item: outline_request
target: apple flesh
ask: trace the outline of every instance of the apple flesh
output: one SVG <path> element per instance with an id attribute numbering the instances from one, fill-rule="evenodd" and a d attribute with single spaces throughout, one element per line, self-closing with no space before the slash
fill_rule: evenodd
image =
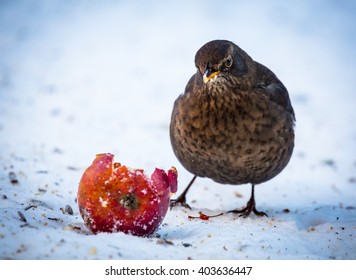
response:
<path id="1" fill-rule="evenodd" d="M 104 232 L 123 232 L 129 234 L 140 236 L 147 236 L 153 233 L 159 226 L 163 220 L 166 214 L 170 204 L 170 196 L 177 191 L 177 170 L 173 167 L 166 173 L 164 170 L 156 168 L 150 178 L 147 177 L 142 169 L 130 169 L 119 163 L 114 163 L 114 156 L 111 154 L 98 154 L 92 164 L 86 170 L 80 180 L 77 199 L 80 212 L 85 224 L 93 233 Z"/>

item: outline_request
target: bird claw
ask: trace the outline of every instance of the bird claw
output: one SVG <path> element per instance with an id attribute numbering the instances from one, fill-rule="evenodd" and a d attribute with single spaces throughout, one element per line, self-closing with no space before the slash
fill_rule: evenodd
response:
<path id="1" fill-rule="evenodd" d="M 171 200 L 170 205 L 170 209 L 179 205 L 189 209 L 191 210 L 191 209 L 190 205 L 186 203 L 185 196 L 184 198 L 180 197 L 179 197 L 176 199 Z"/>
<path id="2" fill-rule="evenodd" d="M 177 199 L 175 199 L 171 200 L 170 205 L 170 209 L 178 205 L 180 205 L 191 210 L 191 209 L 190 205 L 186 203 L 186 195 L 197 176 L 195 175 L 190 182 L 186 188 L 180 195 Z"/>
<path id="3" fill-rule="evenodd" d="M 255 207 L 253 209 L 253 213 L 258 216 L 264 216 L 268 217 L 267 213 L 266 213 L 262 211 L 257 211 Z"/>
<path id="4" fill-rule="evenodd" d="M 245 218 L 249 216 L 252 212 L 257 216 L 264 216 L 268 217 L 268 215 L 264 212 L 256 210 L 255 203 L 254 199 L 251 199 L 247 204 L 247 206 L 242 209 L 238 210 L 237 209 L 233 210 L 227 212 L 229 213 L 234 213 L 239 214 L 239 217 L 241 217 Z"/>
<path id="5" fill-rule="evenodd" d="M 248 217 L 251 213 L 252 212 L 257 216 L 264 216 L 268 217 L 268 216 L 265 212 L 259 211 L 257 211 L 256 206 L 254 195 L 254 184 L 252 184 L 251 196 L 246 206 L 240 210 L 235 209 L 235 210 L 228 211 L 227 213 L 234 213 L 239 214 L 239 217 L 243 217 L 244 218 Z"/>
<path id="6" fill-rule="evenodd" d="M 249 216 L 252 212 L 257 216 L 264 216 L 268 217 L 268 216 L 265 212 L 259 211 L 257 211 L 255 207 L 251 208 L 249 208 L 248 206 L 240 210 L 234 210 L 228 211 L 228 213 L 232 213 L 239 214 L 239 217 L 241 217 L 245 218 Z"/>

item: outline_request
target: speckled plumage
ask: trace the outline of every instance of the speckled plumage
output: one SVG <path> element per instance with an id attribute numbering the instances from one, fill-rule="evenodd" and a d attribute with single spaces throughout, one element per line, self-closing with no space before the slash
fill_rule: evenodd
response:
<path id="1" fill-rule="evenodd" d="M 170 130 L 171 143 L 176 156 L 185 168 L 196 176 L 210 178 L 217 182 L 225 184 L 242 184 L 249 183 L 253 185 L 262 183 L 272 178 L 282 171 L 288 163 L 292 155 L 294 144 L 294 126 L 295 118 L 287 90 L 275 74 L 266 67 L 254 61 L 245 52 L 232 42 L 223 40 L 216 40 L 208 43 L 198 50 L 195 59 L 197 71 L 190 79 L 183 94 L 175 101 L 171 119 Z"/>

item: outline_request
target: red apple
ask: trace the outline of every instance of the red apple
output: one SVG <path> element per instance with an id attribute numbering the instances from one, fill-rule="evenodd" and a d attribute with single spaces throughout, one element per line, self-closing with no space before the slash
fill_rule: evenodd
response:
<path id="1" fill-rule="evenodd" d="M 170 194 L 177 192 L 177 171 L 173 166 L 167 173 L 161 169 L 156 168 L 150 179 L 145 175 L 143 170 L 139 169 L 130 169 L 118 163 L 114 163 L 112 154 L 99 154 L 90 166 L 85 171 L 80 181 L 78 191 L 78 207 L 86 225 L 93 233 L 104 232 L 122 232 L 134 235 L 143 236 L 147 236 L 153 233 L 160 225 L 166 214 L 170 204 Z"/>

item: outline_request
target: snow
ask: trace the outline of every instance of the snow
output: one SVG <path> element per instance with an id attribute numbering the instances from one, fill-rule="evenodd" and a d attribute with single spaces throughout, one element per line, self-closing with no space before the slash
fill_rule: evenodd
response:
<path id="1" fill-rule="evenodd" d="M 187 1 L 15 1 L 5 0 L 0 5 L 0 259 L 356 259 L 356 125 L 356 96 L 355 18 L 356 4 L 352 1 Z M 256 187 L 257 209 L 267 212 L 268 217 L 250 217 L 243 219 L 231 213 L 206 220 L 191 219 L 187 216 L 213 215 L 244 206 L 250 196 L 250 185 L 234 186 L 220 185 L 208 179 L 198 179 L 187 196 L 193 210 L 178 207 L 169 211 L 157 233 L 149 238 L 135 237 L 121 233 L 93 235 L 85 228 L 75 200 L 79 179 L 98 153 L 114 153 L 117 161 L 135 168 L 142 168 L 150 175 L 156 166 L 165 170 L 173 166 L 178 167 L 179 194 L 193 177 L 177 161 L 170 145 L 168 127 L 173 103 L 195 70 L 194 53 L 206 42 L 217 38 L 233 40 L 255 59 L 272 69 L 288 88 L 297 118 L 295 151 L 287 168 L 275 178 Z M 68 204 L 73 208 L 73 216 L 64 210 Z"/>

